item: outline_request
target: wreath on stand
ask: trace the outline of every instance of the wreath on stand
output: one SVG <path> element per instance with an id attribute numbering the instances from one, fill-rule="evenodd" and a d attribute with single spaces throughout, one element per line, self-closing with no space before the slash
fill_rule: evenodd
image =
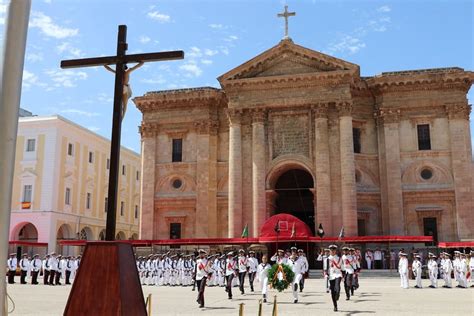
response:
<path id="1" fill-rule="evenodd" d="M 268 277 L 270 282 L 271 287 L 281 292 L 286 289 L 290 286 L 294 279 L 294 273 L 289 265 L 283 264 L 274 264 L 271 268 L 268 273 Z"/>

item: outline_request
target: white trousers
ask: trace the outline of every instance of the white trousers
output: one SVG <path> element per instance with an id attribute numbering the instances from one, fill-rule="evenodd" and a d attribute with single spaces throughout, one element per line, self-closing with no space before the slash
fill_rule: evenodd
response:
<path id="1" fill-rule="evenodd" d="M 298 300 L 298 288 L 294 285 L 299 285 L 300 280 L 301 280 L 303 275 L 300 273 L 296 275 L 293 281 L 292 286 L 293 296 L 295 300 Z"/>
<path id="2" fill-rule="evenodd" d="M 437 280 L 438 274 L 437 276 L 437 271 L 434 271 L 429 273 L 431 284 L 431 285 L 435 287 L 439 286 L 437 284 Z"/>
<path id="3" fill-rule="evenodd" d="M 266 295 L 268 290 L 268 277 L 264 277 L 262 281 L 261 279 L 261 284 L 262 290 L 261 288 L 262 295 Z"/>
<path id="4" fill-rule="evenodd" d="M 408 273 L 402 273 L 400 274 L 401 282 L 401 287 L 406 289 L 410 287 L 409 286 Z"/>
<path id="5" fill-rule="evenodd" d="M 367 267 L 369 270 L 372 269 L 372 260 L 368 259 L 366 259 L 367 265 Z"/>
<path id="6" fill-rule="evenodd" d="M 452 284 L 451 273 L 445 273 L 443 274 L 444 284 L 445 286 L 452 287 Z"/>
<path id="7" fill-rule="evenodd" d="M 421 288 L 422 286 L 422 284 L 421 273 L 418 273 L 416 277 L 416 285 Z"/>

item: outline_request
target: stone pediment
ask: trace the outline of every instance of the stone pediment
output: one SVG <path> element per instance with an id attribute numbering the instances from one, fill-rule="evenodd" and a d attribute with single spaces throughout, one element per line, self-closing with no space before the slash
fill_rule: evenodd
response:
<path id="1" fill-rule="evenodd" d="M 359 66 L 348 62 L 295 44 L 290 40 L 282 40 L 279 44 L 248 61 L 243 64 L 224 74 L 218 78 L 221 84 L 234 80 L 256 78 L 279 76 L 292 76 L 316 74 L 331 72 L 351 73 L 357 76 L 359 75 Z"/>

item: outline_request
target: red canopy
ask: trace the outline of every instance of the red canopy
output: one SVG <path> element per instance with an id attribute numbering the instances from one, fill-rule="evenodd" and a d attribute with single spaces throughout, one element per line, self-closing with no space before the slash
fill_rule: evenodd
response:
<path id="1" fill-rule="evenodd" d="M 41 247 L 47 247 L 48 245 L 48 243 L 36 242 L 28 241 L 24 241 L 12 240 L 14 241 L 9 241 L 9 244 L 12 245 L 26 246 Z"/>
<path id="2" fill-rule="evenodd" d="M 469 241 L 471 242 L 439 242 L 438 245 L 439 248 L 474 248 L 474 241 Z"/>
<path id="3" fill-rule="evenodd" d="M 259 240 L 260 242 L 285 241 L 302 241 L 306 242 L 312 235 L 311 229 L 302 221 L 296 217 L 289 214 L 282 213 L 273 216 L 268 219 L 263 225 L 261 229 L 260 234 Z M 276 230 L 279 230 L 278 236 L 277 234 Z"/>

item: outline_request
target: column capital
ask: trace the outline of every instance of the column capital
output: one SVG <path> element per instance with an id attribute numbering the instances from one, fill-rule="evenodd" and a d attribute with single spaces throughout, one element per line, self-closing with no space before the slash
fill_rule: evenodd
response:
<path id="1" fill-rule="evenodd" d="M 327 120 L 328 114 L 328 108 L 329 108 L 327 103 L 318 103 L 320 104 L 313 105 L 312 104 L 311 109 L 315 118 L 326 118 Z"/>
<path id="2" fill-rule="evenodd" d="M 352 102 L 348 101 L 344 101 L 336 103 L 336 108 L 340 117 L 345 116 L 351 116 L 352 114 L 353 106 Z"/>
<path id="3" fill-rule="evenodd" d="M 140 133 L 142 138 L 150 138 L 155 137 L 158 133 L 158 125 L 157 123 L 153 123 L 145 122 L 142 121 L 141 127 L 140 125 L 139 128 L 139 133 Z"/>
<path id="4" fill-rule="evenodd" d="M 464 119 L 469 120 L 469 116 L 471 111 L 471 105 L 466 103 L 447 103 L 446 105 L 445 103 L 445 108 L 447 115 L 449 119 Z"/>
<path id="5" fill-rule="evenodd" d="M 401 110 L 399 109 L 380 108 L 374 111 L 374 116 L 378 122 L 386 124 L 391 123 L 398 123 L 400 119 L 401 114 Z"/>
<path id="6" fill-rule="evenodd" d="M 203 121 L 198 121 L 194 122 L 194 126 L 198 134 L 202 134 L 217 135 L 218 130 L 219 126 L 219 122 L 214 120 L 201 120 Z"/>
<path id="7" fill-rule="evenodd" d="M 267 112 L 266 109 L 252 109 L 251 111 L 250 109 L 251 120 L 252 118 L 252 123 L 264 123 L 265 121 Z"/>
<path id="8" fill-rule="evenodd" d="M 241 124 L 242 116 L 242 110 L 240 109 L 228 109 L 227 112 L 227 114 L 229 121 L 230 126 L 235 125 L 239 125 Z"/>

